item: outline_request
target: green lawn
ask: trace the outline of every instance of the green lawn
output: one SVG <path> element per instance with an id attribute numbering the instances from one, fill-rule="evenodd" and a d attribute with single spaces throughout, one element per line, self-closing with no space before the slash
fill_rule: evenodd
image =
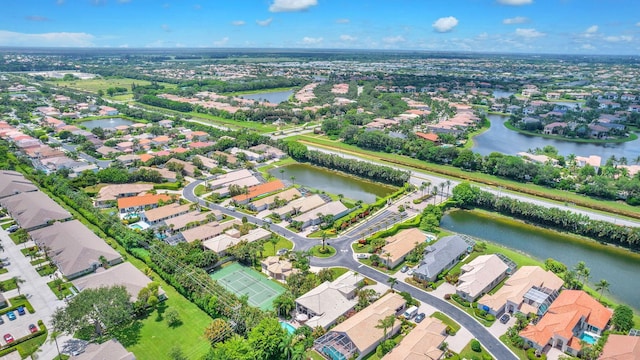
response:
<path id="1" fill-rule="evenodd" d="M 273 243 L 269 242 L 271 241 L 266 241 L 263 245 L 263 249 L 262 253 L 264 257 L 270 256 L 274 256 L 277 250 L 285 248 L 291 250 L 293 247 L 293 243 L 289 240 L 283 237 L 278 237 L 278 241 L 275 246 L 275 252 L 274 249 Z"/>
<path id="2" fill-rule="evenodd" d="M 488 360 L 489 358 L 493 359 L 493 358 L 484 348 L 482 345 L 481 352 L 476 352 L 471 349 L 471 342 L 469 342 L 463 349 L 459 354 L 461 359 L 472 359 L 476 358 L 483 359 L 486 357 Z"/>
<path id="3" fill-rule="evenodd" d="M 310 350 L 305 353 L 305 359 L 320 360 L 326 360 L 326 358 L 319 354 L 314 350 Z"/>
<path id="4" fill-rule="evenodd" d="M 207 191 L 206 187 L 203 185 L 197 185 L 194 190 L 194 194 L 199 197 L 205 194 Z"/>
<path id="5" fill-rule="evenodd" d="M 46 265 L 40 267 L 36 269 L 39 275 L 44 277 L 52 274 L 57 270 L 57 267 L 54 265 L 50 264 L 46 264 Z"/>
<path id="6" fill-rule="evenodd" d="M 351 271 L 347 268 L 339 267 L 332 267 L 330 269 L 333 275 L 334 280 L 335 279 L 339 277 L 349 271 Z"/>
<path id="7" fill-rule="evenodd" d="M 44 258 L 41 258 L 33 260 L 29 263 L 34 266 L 41 264 L 45 262 L 47 262 L 48 261 Z"/>
<path id="8" fill-rule="evenodd" d="M 157 310 L 144 319 L 135 321 L 129 328 L 122 332 L 117 337 L 129 351 L 133 352 L 139 360 L 148 360 L 166 359 L 170 349 L 178 343 L 188 359 L 199 359 L 209 351 L 210 345 L 203 335 L 205 329 L 212 321 L 211 317 L 176 291 L 156 274 L 154 274 L 153 280 L 158 282 L 165 291 L 168 298 L 161 307 L 161 313 L 169 309 L 177 310 L 183 324 L 175 328 L 170 328 L 162 317 L 158 317 Z M 143 270 L 148 267 L 142 261 L 130 256 L 128 260 L 139 269 Z"/>
<path id="9" fill-rule="evenodd" d="M 1 226 L 3 230 L 5 230 L 12 225 L 15 224 L 15 221 L 11 220 L 10 221 L 4 222 Z"/>
<path id="10" fill-rule="evenodd" d="M 97 93 L 98 90 L 102 90 L 106 92 L 106 89 L 113 87 L 123 87 L 131 91 L 131 85 L 134 83 L 142 86 L 151 84 L 149 81 L 143 80 L 124 78 L 94 78 L 96 79 L 80 80 L 47 82 L 55 86 L 64 86 L 72 88 Z M 168 88 L 175 88 L 177 85 L 166 83 L 158 83 Z"/>
<path id="11" fill-rule="evenodd" d="M 73 286 L 74 285 L 70 282 L 63 282 L 58 286 L 56 282 L 56 280 L 52 281 L 47 283 L 47 284 L 53 293 L 60 299 L 62 299 L 68 296 L 72 295 L 72 291 L 70 290 Z"/>
<path id="12" fill-rule="evenodd" d="M 336 253 L 336 249 L 331 246 L 327 245 L 325 247 L 326 253 L 321 253 L 322 245 L 314 245 L 310 250 L 311 254 L 316 257 L 322 258 L 326 258 L 334 256 Z"/>
<path id="13" fill-rule="evenodd" d="M 438 311 L 435 311 L 430 317 L 438 319 L 441 321 L 446 325 L 450 327 L 456 332 L 460 331 L 461 326 L 456 322 L 450 318 L 446 315 Z"/>
<path id="14" fill-rule="evenodd" d="M 502 342 L 504 344 L 521 360 L 528 360 L 526 353 L 523 349 L 518 348 L 512 345 L 511 342 L 506 334 L 501 335 L 499 338 Z"/>
<path id="15" fill-rule="evenodd" d="M 10 278 L 10 279 L 3 281 L 0 282 L 0 289 L 2 289 L 2 291 L 7 291 L 12 290 L 17 288 L 17 286 L 16 282 L 14 278 Z"/>
<path id="16" fill-rule="evenodd" d="M 27 241 L 23 236 L 21 239 L 21 235 L 17 232 L 16 232 L 9 234 L 10 239 L 17 245 L 24 243 Z"/>

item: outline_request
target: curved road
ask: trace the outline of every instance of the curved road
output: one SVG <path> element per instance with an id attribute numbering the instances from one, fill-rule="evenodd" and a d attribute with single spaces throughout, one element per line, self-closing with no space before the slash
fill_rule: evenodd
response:
<path id="1" fill-rule="evenodd" d="M 465 312 L 453 305 L 426 292 L 400 281 L 394 288 L 400 291 L 405 291 L 424 303 L 434 307 L 454 320 L 469 331 L 477 339 L 481 342 L 496 359 L 505 360 L 518 360 L 517 356 L 500 341 L 491 334 L 486 328 Z M 326 241 L 337 250 L 336 255 L 330 258 L 312 258 L 311 265 L 316 266 L 328 267 L 341 266 L 360 273 L 382 284 L 386 284 L 389 276 L 354 260 L 351 243 L 358 238 L 354 236 L 342 236 Z M 183 196 L 191 202 L 198 203 L 202 206 L 221 211 L 223 214 L 234 217 L 243 216 L 253 223 L 263 227 L 266 223 L 262 219 L 246 214 L 237 212 L 216 204 L 205 201 L 195 196 L 194 191 L 196 186 L 204 181 L 198 180 L 187 185 L 183 191 Z M 304 237 L 276 224 L 268 224 L 271 231 L 293 241 L 296 250 L 309 250 L 312 246 L 317 245 L 318 241 Z"/>

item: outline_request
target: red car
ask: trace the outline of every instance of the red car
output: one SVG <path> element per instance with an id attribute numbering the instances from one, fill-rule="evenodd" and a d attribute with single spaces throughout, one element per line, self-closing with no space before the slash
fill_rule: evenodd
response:
<path id="1" fill-rule="evenodd" d="M 34 333 L 38 331 L 38 328 L 33 324 L 31 324 L 27 327 L 29 327 L 29 331 L 32 333 Z"/>
<path id="2" fill-rule="evenodd" d="M 7 344 L 14 342 L 14 340 L 15 340 L 11 334 L 5 334 L 4 336 L 4 340 L 5 340 Z"/>

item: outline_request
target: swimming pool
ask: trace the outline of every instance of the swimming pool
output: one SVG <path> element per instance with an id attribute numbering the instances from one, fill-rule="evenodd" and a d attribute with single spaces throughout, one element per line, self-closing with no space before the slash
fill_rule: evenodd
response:
<path id="1" fill-rule="evenodd" d="M 596 343 L 598 339 L 589 333 L 584 332 L 580 337 L 581 340 L 587 343 L 592 345 Z"/>
<path id="2" fill-rule="evenodd" d="M 135 229 L 142 230 L 143 228 L 142 226 L 136 223 L 134 224 L 129 225 L 130 228 Z"/>
<path id="3" fill-rule="evenodd" d="M 296 329 L 290 324 L 286 322 L 282 321 L 280 321 L 280 324 L 282 328 L 286 330 L 289 334 L 293 334 L 294 333 Z"/>

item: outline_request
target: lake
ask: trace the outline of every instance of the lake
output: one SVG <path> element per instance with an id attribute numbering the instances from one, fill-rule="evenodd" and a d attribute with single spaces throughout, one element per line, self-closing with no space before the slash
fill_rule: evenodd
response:
<path id="1" fill-rule="evenodd" d="M 640 288 L 632 284 L 640 272 L 640 256 L 625 250 L 589 241 L 579 240 L 573 237 L 538 227 L 513 221 L 505 218 L 493 218 L 486 214 L 468 211 L 456 210 L 445 215 L 442 219 L 440 226 L 444 229 L 482 239 L 526 253 L 533 257 L 543 261 L 548 258 L 553 258 L 562 262 L 570 268 L 580 261 L 584 261 L 591 271 L 589 283 L 593 284 L 604 278 L 611 283 L 609 296 L 640 310 Z"/>
<path id="2" fill-rule="evenodd" d="M 111 118 L 109 119 L 102 119 L 86 121 L 79 123 L 80 125 L 85 127 L 90 130 L 94 128 L 99 128 L 97 127 L 106 128 L 114 128 L 117 126 L 125 125 L 132 126 L 136 122 L 120 118 Z"/>
<path id="3" fill-rule="evenodd" d="M 294 94 L 293 90 L 287 90 L 289 91 L 270 92 L 258 93 L 242 95 L 239 95 L 239 97 L 246 99 L 261 101 L 267 101 L 271 103 L 278 104 L 286 101 Z"/>
<path id="4" fill-rule="evenodd" d="M 492 93 L 495 99 L 505 98 L 509 98 L 510 96 L 515 94 L 514 92 L 510 91 L 495 89 Z"/>
<path id="5" fill-rule="evenodd" d="M 536 136 L 525 135 L 511 130 L 504 126 L 504 122 L 508 120 L 508 116 L 494 115 L 487 115 L 492 125 L 487 131 L 473 138 L 474 145 L 471 150 L 486 156 L 492 152 L 498 152 L 513 155 L 529 149 L 542 148 L 545 146 L 550 145 L 558 149 L 560 154 L 566 156 L 570 154 L 574 154 L 578 156 L 585 156 L 596 155 L 602 158 L 603 163 L 610 157 L 614 155 L 618 158 L 625 156 L 632 163 L 640 154 L 640 138 L 630 142 L 604 144 L 582 143 L 552 139 L 548 139 Z"/>
<path id="6" fill-rule="evenodd" d="M 288 180 L 295 175 L 295 183 L 336 195 L 341 194 L 347 199 L 360 200 L 366 203 L 371 203 L 375 202 L 377 197 L 385 197 L 393 192 L 394 188 L 381 185 L 367 180 L 354 177 L 338 172 L 325 169 L 307 164 L 293 164 L 276 168 L 269 170 L 269 172 L 275 178 Z M 284 172 L 280 173 L 281 168 Z"/>

